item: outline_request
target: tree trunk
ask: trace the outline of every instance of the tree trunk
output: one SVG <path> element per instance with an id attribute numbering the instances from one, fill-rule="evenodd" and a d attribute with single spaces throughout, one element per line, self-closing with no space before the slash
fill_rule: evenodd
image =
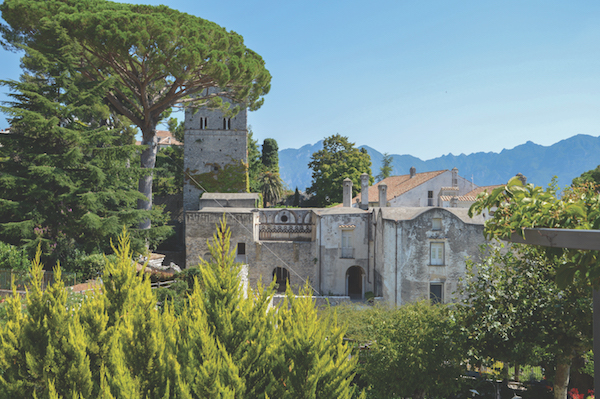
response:
<path id="1" fill-rule="evenodd" d="M 571 364 L 571 359 L 564 359 L 558 362 L 556 366 L 556 372 L 553 391 L 554 391 L 554 399 L 567 399 L 567 393 L 569 381 L 570 372 Z"/>
<path id="2" fill-rule="evenodd" d="M 147 132 L 143 132 L 143 139 L 142 144 L 145 148 L 141 155 L 141 168 L 148 169 L 154 169 L 156 161 L 158 147 L 157 143 L 156 128 L 154 127 Z M 138 188 L 139 192 L 143 194 L 148 200 L 138 200 L 138 210 L 152 210 L 152 191 L 153 173 L 152 171 L 139 179 Z M 151 223 L 149 218 L 148 218 L 141 221 L 138 226 L 140 230 L 150 229 Z"/>

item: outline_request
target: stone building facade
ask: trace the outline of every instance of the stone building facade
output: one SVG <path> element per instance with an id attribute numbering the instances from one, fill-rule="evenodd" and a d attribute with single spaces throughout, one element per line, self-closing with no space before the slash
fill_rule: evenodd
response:
<path id="1" fill-rule="evenodd" d="M 405 208 L 376 207 L 365 210 L 350 207 L 321 209 L 206 208 L 186 212 L 186 232 L 187 268 L 197 263 L 199 257 L 209 259 L 208 241 L 214 234 L 220 220 L 225 217 L 231 232 L 231 249 L 236 252 L 238 262 L 248 265 L 248 279 L 250 286 L 256 286 L 258 282 L 269 283 L 274 277 L 282 290 L 287 280 L 295 290 L 308 281 L 317 295 L 349 296 L 356 299 L 363 298 L 369 291 L 389 303 L 397 305 L 428 297 L 445 302 L 451 301 L 459 280 L 465 274 L 466 258 L 478 258 L 480 244 L 484 243 L 482 218 L 469 218 L 466 209 L 433 207 Z"/>

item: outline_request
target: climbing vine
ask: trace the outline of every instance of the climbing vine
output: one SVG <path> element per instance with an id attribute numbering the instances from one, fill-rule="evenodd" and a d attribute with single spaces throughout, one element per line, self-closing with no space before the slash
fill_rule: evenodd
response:
<path id="1" fill-rule="evenodd" d="M 249 192 L 248 165 L 241 160 L 236 160 L 232 158 L 232 162 L 222 166 L 217 163 L 206 163 L 212 169 L 210 172 L 198 174 L 196 170 L 192 170 L 186 169 L 184 180 L 198 188 L 207 192 L 234 193 Z"/>

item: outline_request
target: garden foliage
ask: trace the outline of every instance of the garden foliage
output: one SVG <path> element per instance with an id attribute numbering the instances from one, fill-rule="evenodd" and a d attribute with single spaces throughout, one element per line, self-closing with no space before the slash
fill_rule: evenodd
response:
<path id="1" fill-rule="evenodd" d="M 110 251 L 110 238 L 118 235 L 124 224 L 130 228 L 149 217 L 157 228 L 144 232 L 132 230 L 132 242 L 136 250 L 144 251 L 147 239 L 152 247 L 171 233 L 171 228 L 164 226 L 164 215 L 158 210 L 147 211 L 137 210 L 137 200 L 146 198 L 137 191 L 137 181 L 144 173 L 136 165 L 139 158 L 139 147 L 134 145 L 134 130 L 109 111 L 103 99 L 108 88 L 104 85 L 83 80 L 69 66 L 73 62 L 69 40 L 58 38 L 51 43 L 47 43 L 45 54 L 27 48 L 21 62 L 25 70 L 19 81 L 1 81 L 11 92 L 11 99 L 2 110 L 10 116 L 10 132 L 0 134 L 0 241 L 26 248 L 31 256 L 40 243 L 44 257 L 49 255 L 54 264 L 57 259 L 69 271 L 75 267 L 73 262 L 90 254 Z"/>
<path id="2" fill-rule="evenodd" d="M 367 389 L 368 397 L 375 399 L 400 398 L 410 397 L 414 399 L 426 398 L 446 398 L 459 391 L 461 387 L 465 351 L 459 326 L 455 321 L 448 306 L 440 304 L 436 306 L 424 301 L 405 304 L 399 308 L 376 305 L 372 307 L 358 308 L 351 306 L 342 306 L 339 310 L 340 320 L 349 324 L 347 336 L 360 347 L 360 361 L 357 368 L 359 383 Z"/>
<path id="3" fill-rule="evenodd" d="M 592 347 L 592 301 L 591 288 L 580 281 L 560 289 L 555 282 L 555 277 L 562 264 L 568 261 L 566 255 L 549 260 L 544 250 L 533 246 L 513 245 L 508 250 L 490 246 L 488 258 L 479 263 L 468 262 L 468 270 L 462 290 L 463 304 L 458 313 L 469 339 L 469 347 L 475 364 L 488 357 L 513 364 L 547 364 L 548 375 L 554 373 L 554 398 L 565 398 L 570 370 L 574 357 L 585 354 Z"/>
<path id="4" fill-rule="evenodd" d="M 15 296 L 9 300 L 7 320 L 0 332 L 0 397 L 23 398 L 73 398 L 327 398 L 352 398 L 354 389 L 351 384 L 356 360 L 343 340 L 344 331 L 333 318 L 318 319 L 311 296 L 295 297 L 288 291 L 287 300 L 277 309 L 270 307 L 274 286 L 250 291 L 241 285 L 238 276 L 240 270 L 229 247 L 229 232 L 224 228 L 218 230 L 211 247 L 212 263 L 201 261 L 194 288 L 177 315 L 167 302 L 162 312 L 157 309 L 156 300 L 148 279 L 132 267 L 130 240 L 125 234 L 120 235 L 116 261 L 106 264 L 106 278 L 101 289 L 89 295 L 79 307 L 66 307 L 67 292 L 60 279 L 46 291 L 40 290 L 39 281 L 42 266 L 38 256 L 32 266 L 33 289 L 26 295 L 27 313 L 22 309 L 20 300 Z M 60 275 L 58 264 L 55 271 Z"/>
<path id="5" fill-rule="evenodd" d="M 354 143 L 349 142 L 347 137 L 337 134 L 323 139 L 323 149 L 316 152 L 311 156 L 311 161 L 308 166 L 312 171 L 312 185 L 307 188 L 307 193 L 314 195 L 315 205 L 321 207 L 334 203 L 342 202 L 343 192 L 342 188 L 344 179 L 349 178 L 353 183 L 352 196 L 358 195 L 361 185 L 360 175 L 367 173 L 369 177 L 369 186 L 375 181 L 371 174 L 371 159 L 365 149 L 357 149 Z"/>

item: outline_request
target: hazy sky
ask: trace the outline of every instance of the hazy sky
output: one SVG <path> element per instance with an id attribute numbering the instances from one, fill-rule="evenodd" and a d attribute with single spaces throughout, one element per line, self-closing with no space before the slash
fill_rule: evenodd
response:
<path id="1" fill-rule="evenodd" d="M 170 1 L 168 6 L 215 22 L 244 36 L 247 46 L 261 55 L 272 75 L 272 88 L 260 110 L 248 114 L 256 139 L 275 138 L 281 148 L 298 148 L 337 133 L 347 136 L 358 145 L 368 145 L 382 152 L 413 155 L 426 160 L 443 155 L 489 151 L 499 152 L 530 140 L 545 146 L 577 134 L 600 135 L 600 1 L 370 1 L 319 1 L 215 0 L 209 1 Z M 17 78 L 19 74 L 19 56 L 2 51 L 1 78 Z M 146 0 L 138 3 L 157 4 L 166 2 Z M 0 127 L 8 127 L 3 119 Z"/>

